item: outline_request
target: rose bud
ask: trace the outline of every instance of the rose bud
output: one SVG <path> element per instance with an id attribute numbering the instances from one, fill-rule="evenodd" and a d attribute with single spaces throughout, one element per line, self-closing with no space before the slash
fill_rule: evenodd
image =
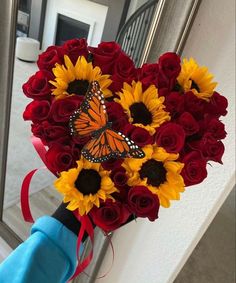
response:
<path id="1" fill-rule="evenodd" d="M 103 42 L 99 44 L 97 48 L 93 47 L 89 47 L 90 52 L 92 52 L 93 56 L 93 65 L 95 66 L 99 66 L 101 69 L 103 74 L 112 74 L 114 66 L 115 66 L 115 62 L 121 52 L 121 49 L 118 43 L 114 42 Z"/>
<path id="2" fill-rule="evenodd" d="M 22 87 L 24 93 L 27 97 L 32 98 L 36 100 L 40 100 L 49 99 L 51 96 L 51 90 L 52 86 L 49 82 L 52 78 L 53 80 L 52 74 L 46 71 L 39 71 L 29 78 L 29 79 Z"/>
<path id="3" fill-rule="evenodd" d="M 32 120 L 33 123 L 37 123 L 46 119 L 47 119 L 50 109 L 50 105 L 49 101 L 42 100 L 40 101 L 34 100 L 36 101 L 33 101 L 27 105 L 23 115 L 24 120 Z"/>
<path id="4" fill-rule="evenodd" d="M 133 141 L 134 141 L 134 143 L 141 147 L 146 146 L 144 145 L 152 144 L 153 142 L 153 136 L 151 136 L 147 130 L 139 127 L 137 127 L 131 124 L 127 124 L 124 128 L 123 133 Z"/>
<path id="5" fill-rule="evenodd" d="M 182 126 L 172 122 L 169 122 L 162 125 L 157 129 L 156 138 L 156 142 L 158 146 L 165 148 L 166 151 L 172 153 L 179 153 L 183 147 L 185 142 L 185 133 Z"/>
<path id="6" fill-rule="evenodd" d="M 112 158 L 107 161 L 103 162 L 102 163 L 102 167 L 106 170 L 111 171 L 109 170 L 113 170 L 120 167 L 124 160 L 120 158 L 118 159 Z"/>
<path id="7" fill-rule="evenodd" d="M 44 121 L 40 124 L 32 125 L 32 131 L 35 136 L 41 138 L 44 144 L 46 145 L 50 145 L 50 143 L 55 141 L 61 138 L 69 135 L 69 128 L 67 127 L 60 126 L 51 124 L 47 121 Z"/>
<path id="8" fill-rule="evenodd" d="M 114 230 L 118 228 L 124 223 L 126 222 L 130 215 L 130 213 L 126 207 L 124 205 L 117 201 L 113 202 L 113 201 L 109 199 L 102 203 L 98 209 L 95 205 L 92 209 L 89 214 L 93 220 L 94 224 L 101 228 L 102 229 L 106 232 L 109 232 Z"/>
<path id="9" fill-rule="evenodd" d="M 184 97 L 181 93 L 177 92 L 170 92 L 168 95 L 167 93 L 164 103 L 166 107 L 166 111 L 169 112 L 170 112 L 171 116 L 175 118 L 176 117 L 180 115 L 184 110 Z"/>
<path id="10" fill-rule="evenodd" d="M 222 159 L 221 161 L 224 151 L 224 145 L 221 141 L 217 141 L 210 133 L 206 133 L 203 137 L 201 141 L 199 143 L 199 148 L 202 152 L 203 156 L 208 160 L 211 160 L 222 164 Z"/>
<path id="11" fill-rule="evenodd" d="M 53 101 L 50 112 L 50 117 L 56 122 L 68 122 L 71 115 L 79 108 L 83 98 L 79 96 L 70 96 L 63 99 L 58 99 Z"/>
<path id="12" fill-rule="evenodd" d="M 106 103 L 106 107 L 108 118 L 109 121 L 112 122 L 112 128 L 117 131 L 119 131 L 123 129 L 124 125 L 128 123 L 128 119 L 122 107 L 119 103 L 113 101 L 111 102 Z"/>
<path id="13" fill-rule="evenodd" d="M 51 172 L 56 173 L 64 171 L 66 171 L 71 168 L 75 166 L 76 164 L 75 160 L 74 160 L 72 155 L 71 148 L 70 147 L 57 144 L 53 144 L 49 149 L 46 154 L 45 156 L 46 158 L 47 166 Z"/>
<path id="14" fill-rule="evenodd" d="M 37 64 L 40 70 L 47 70 L 51 72 L 52 72 L 52 68 L 54 68 L 56 63 L 62 64 L 64 60 L 63 58 L 64 54 L 62 47 L 58 46 L 50 46 L 44 52 L 40 54 L 38 59 Z"/>
<path id="15" fill-rule="evenodd" d="M 156 220 L 158 217 L 159 205 L 159 201 L 158 196 L 153 194 L 147 187 L 143 186 L 135 186 L 130 189 L 128 195 L 128 204 L 130 208 L 131 211 L 138 217 L 148 217 L 149 220 L 152 221 Z"/>
<path id="16" fill-rule="evenodd" d="M 210 133 L 212 137 L 213 137 L 217 140 L 223 139 L 225 138 L 227 134 L 225 130 L 225 125 L 217 118 L 213 117 L 209 115 L 208 116 L 206 115 L 204 120 L 202 121 L 201 122 L 201 130 L 203 133 L 203 135 L 206 131 L 206 133 Z"/>
<path id="17" fill-rule="evenodd" d="M 178 122 L 183 128 L 187 136 L 193 135 L 199 131 L 199 125 L 197 121 L 194 118 L 189 112 L 186 112 L 182 113 L 178 120 Z"/>
<path id="18" fill-rule="evenodd" d="M 88 55 L 88 49 L 87 42 L 85 38 L 79 38 L 81 39 L 75 38 L 77 39 L 72 39 L 67 41 L 63 44 L 62 49 L 63 49 L 65 54 L 68 55 L 73 64 L 75 65 L 79 56 L 84 56 L 86 59 Z"/>
<path id="19" fill-rule="evenodd" d="M 125 186 L 128 179 L 128 177 L 127 177 L 125 168 L 121 167 L 115 169 L 111 172 L 110 176 L 115 185 L 119 188 L 120 187 L 121 187 Z"/>
<path id="20" fill-rule="evenodd" d="M 203 118 L 203 117 L 205 113 L 205 108 L 208 102 L 204 101 L 206 100 L 201 99 L 196 96 L 190 91 L 184 94 L 185 102 L 185 108 L 187 112 L 190 112 L 197 121 Z"/>
<path id="21" fill-rule="evenodd" d="M 110 87 L 110 89 L 114 92 L 120 91 L 123 86 L 123 84 L 124 82 L 131 83 L 134 78 L 135 80 L 135 67 L 133 62 L 132 59 L 123 53 L 120 53 L 120 54 L 117 60 L 114 68 L 112 77 L 111 78 L 113 82 Z"/>
<path id="22" fill-rule="evenodd" d="M 142 82 L 143 91 L 147 89 L 151 84 L 155 84 L 153 85 L 157 86 L 157 80 L 159 68 L 158 69 L 158 64 L 154 63 L 155 64 L 147 64 L 147 63 L 142 66 L 142 67 L 137 70 L 137 80 Z"/>
<path id="23" fill-rule="evenodd" d="M 184 163 L 184 167 L 182 171 L 181 170 L 181 174 L 184 179 L 185 186 L 189 186 L 197 184 L 202 182 L 207 176 L 207 172 L 206 167 L 207 163 L 206 163 L 205 159 L 203 159 L 199 151 L 192 151 L 184 156 L 184 158 L 180 161 Z"/>
<path id="24" fill-rule="evenodd" d="M 214 92 L 210 99 L 209 103 L 207 105 L 207 112 L 212 115 L 217 117 L 224 116 L 227 114 L 228 101 L 227 100 L 225 97 L 216 92 Z"/>
<path id="25" fill-rule="evenodd" d="M 176 53 L 171 52 L 167 52 L 161 56 L 160 57 L 158 61 L 159 69 L 160 72 L 166 77 L 170 79 L 176 79 L 180 72 L 181 71 L 180 58 Z"/>

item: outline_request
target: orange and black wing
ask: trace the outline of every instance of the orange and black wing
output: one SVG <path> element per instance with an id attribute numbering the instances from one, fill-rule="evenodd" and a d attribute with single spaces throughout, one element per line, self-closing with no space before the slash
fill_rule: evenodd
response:
<path id="1" fill-rule="evenodd" d="M 107 122 L 107 116 L 103 93 L 100 88 L 98 82 L 94 81 L 90 85 L 87 93 L 84 100 L 81 105 L 80 109 L 74 112 L 74 114 L 70 117 L 70 121 L 69 123 L 72 134 L 83 136 L 90 135 L 95 132 L 106 126 Z"/>
<path id="2" fill-rule="evenodd" d="M 82 155 L 87 159 L 92 162 L 102 162 L 106 161 L 111 158 L 123 158 L 128 157 L 139 158 L 143 158 L 145 155 L 141 148 L 137 146 L 134 142 L 124 135 L 122 133 L 114 131 L 110 129 L 106 129 L 98 138 L 94 138 L 87 143 L 82 150 Z"/>

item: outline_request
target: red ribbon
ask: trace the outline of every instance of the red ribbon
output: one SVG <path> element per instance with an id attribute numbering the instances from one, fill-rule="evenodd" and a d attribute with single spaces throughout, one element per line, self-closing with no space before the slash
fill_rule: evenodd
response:
<path id="1" fill-rule="evenodd" d="M 78 235 L 76 251 L 78 263 L 77 267 L 74 274 L 73 275 L 70 279 L 71 280 L 73 279 L 85 270 L 86 268 L 90 263 L 93 257 L 94 236 L 94 230 L 91 222 L 88 216 L 87 215 L 81 216 L 78 213 L 78 211 L 75 211 L 73 212 L 75 216 L 81 223 L 81 227 Z M 92 248 L 88 256 L 84 259 L 82 263 L 80 262 L 80 258 L 79 254 L 80 248 L 84 234 L 85 230 L 86 231 L 91 240 Z"/>
<path id="2" fill-rule="evenodd" d="M 21 192 L 21 208 L 24 220 L 31 223 L 34 223 L 34 220 L 32 216 L 29 204 L 29 189 L 31 181 L 33 176 L 38 170 L 39 169 L 34 169 L 26 175 L 22 183 Z"/>

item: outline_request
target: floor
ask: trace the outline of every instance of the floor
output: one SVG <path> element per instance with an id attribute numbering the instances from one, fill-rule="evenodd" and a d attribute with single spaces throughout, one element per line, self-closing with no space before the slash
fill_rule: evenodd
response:
<path id="1" fill-rule="evenodd" d="M 22 115 L 25 108 L 32 100 L 23 95 L 22 86 L 28 79 L 32 75 L 36 72 L 38 66 L 34 63 L 28 63 L 15 59 L 14 74 L 11 111 L 9 140 L 8 147 L 8 154 L 7 167 L 4 202 L 4 208 L 10 207 L 10 206 L 15 204 L 19 201 L 21 184 L 24 177 L 28 172 L 35 168 L 39 168 L 43 164 L 32 145 L 30 140 L 31 134 L 31 127 L 29 121 L 24 121 Z M 38 191 L 52 183 L 55 178 L 52 174 L 50 174 L 45 170 L 40 170 L 32 180 L 32 191 L 34 192 Z"/>
<path id="2" fill-rule="evenodd" d="M 236 267 L 235 257 L 235 188 L 230 194 L 215 218 L 199 243 L 174 282 L 175 283 L 235 283 L 235 265 Z"/>

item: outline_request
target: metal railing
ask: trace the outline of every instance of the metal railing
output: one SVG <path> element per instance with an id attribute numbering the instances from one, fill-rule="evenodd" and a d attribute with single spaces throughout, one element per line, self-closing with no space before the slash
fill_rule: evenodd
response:
<path id="1" fill-rule="evenodd" d="M 140 67 L 143 52 L 152 22 L 156 6 L 158 4 L 158 0 L 150 0 L 143 5 L 132 15 L 121 29 L 116 39 L 116 40 L 120 45 L 123 51 L 131 57 L 137 67 Z"/>

